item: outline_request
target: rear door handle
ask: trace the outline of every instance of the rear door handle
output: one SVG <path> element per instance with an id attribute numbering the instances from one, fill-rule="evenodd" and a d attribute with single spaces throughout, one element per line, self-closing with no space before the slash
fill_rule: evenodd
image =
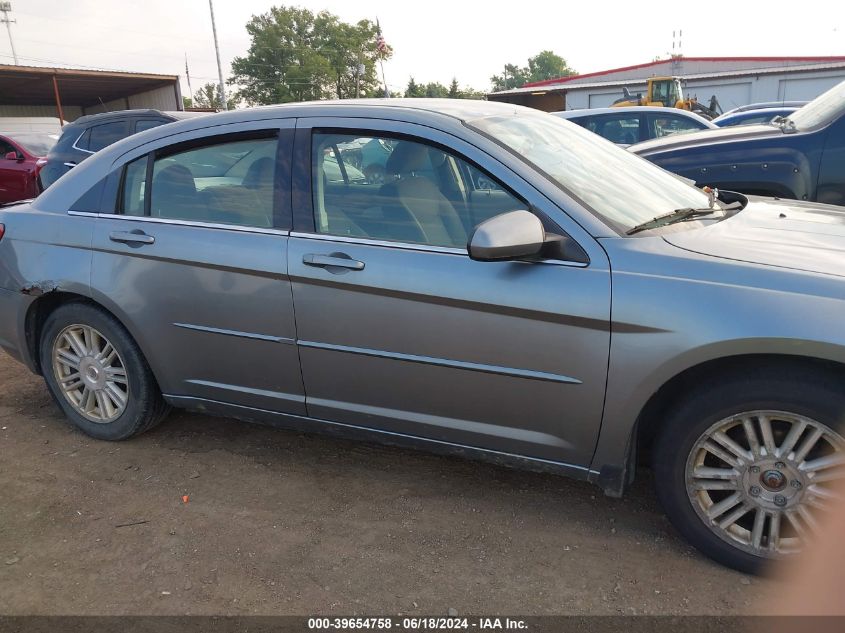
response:
<path id="1" fill-rule="evenodd" d="M 365 263 L 361 261 L 355 260 L 343 253 L 333 253 L 328 255 L 316 254 L 305 254 L 302 261 L 305 265 L 330 269 L 333 268 L 340 268 L 358 271 L 365 269 Z"/>
<path id="2" fill-rule="evenodd" d="M 110 238 L 111 241 L 133 245 L 149 245 L 155 243 L 155 238 L 140 231 L 123 232 L 117 231 L 110 233 Z"/>
<path id="3" fill-rule="evenodd" d="M 77 164 L 76 162 L 65 162 L 64 165 L 70 169 L 71 168 L 73 168 L 78 165 Z"/>

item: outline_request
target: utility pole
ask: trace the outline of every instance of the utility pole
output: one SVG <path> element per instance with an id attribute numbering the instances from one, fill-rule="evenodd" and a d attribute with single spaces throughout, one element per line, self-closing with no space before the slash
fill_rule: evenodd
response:
<path id="1" fill-rule="evenodd" d="M 14 62 L 15 65 L 19 65 L 17 56 L 13 41 L 10 24 L 17 21 L 16 20 L 10 19 L 8 14 L 11 10 L 11 2 L 0 2 L 0 12 L 3 12 L 3 17 L 0 21 L 5 23 L 7 29 Z"/>
<path id="2" fill-rule="evenodd" d="M 209 0 L 209 4 L 212 24 L 213 33 L 217 64 L 218 68 L 219 84 L 222 103 L 222 108 L 224 111 L 228 110 L 227 100 L 226 96 L 220 59 L 219 47 L 217 37 L 216 29 L 213 6 L 213 1 Z"/>

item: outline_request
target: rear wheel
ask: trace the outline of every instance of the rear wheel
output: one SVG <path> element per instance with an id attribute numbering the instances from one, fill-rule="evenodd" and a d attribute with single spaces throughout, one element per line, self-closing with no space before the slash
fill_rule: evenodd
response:
<path id="1" fill-rule="evenodd" d="M 814 537 L 831 505 L 842 500 L 838 488 L 845 476 L 845 442 L 840 424 L 845 417 L 845 397 L 833 381 L 809 381 L 806 376 L 771 376 L 759 375 L 719 384 L 692 395 L 674 411 L 658 439 L 653 456 L 658 495 L 671 521 L 700 551 L 726 565 L 748 573 L 757 573 L 769 561 L 799 554 Z"/>
<path id="2" fill-rule="evenodd" d="M 95 307 L 84 303 L 70 303 L 60 307 L 50 314 L 44 325 L 40 353 L 41 365 L 47 385 L 53 397 L 70 421 L 87 434 L 103 440 L 122 440 L 152 428 L 164 418 L 169 410 L 161 395 L 155 380 L 137 345 L 125 329 L 114 317 Z"/>

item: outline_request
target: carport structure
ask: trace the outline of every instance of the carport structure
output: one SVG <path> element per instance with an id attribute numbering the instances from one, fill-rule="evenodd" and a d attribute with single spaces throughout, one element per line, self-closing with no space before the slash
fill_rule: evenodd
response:
<path id="1" fill-rule="evenodd" d="M 74 120 L 83 115 L 106 111 L 140 108 L 153 108 L 163 110 L 182 110 L 182 102 L 178 75 L 171 75 L 25 66 L 0 65 L 0 116 L 58 116 L 63 122 Z"/>

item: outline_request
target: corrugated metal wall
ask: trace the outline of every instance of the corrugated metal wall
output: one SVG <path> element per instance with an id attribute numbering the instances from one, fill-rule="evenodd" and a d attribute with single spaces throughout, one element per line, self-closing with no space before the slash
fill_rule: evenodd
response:
<path id="1" fill-rule="evenodd" d="M 176 93 L 173 84 L 134 95 L 128 97 L 129 109 L 156 109 L 166 111 L 173 111 L 181 109 L 176 97 Z M 126 99 L 119 99 L 105 103 L 107 111 L 126 109 Z M 93 107 L 85 110 L 89 114 L 103 111 L 102 107 Z"/>
<path id="2" fill-rule="evenodd" d="M 159 88 L 129 96 L 128 101 L 129 109 L 157 109 L 165 111 L 173 111 L 181 109 L 181 105 L 177 99 L 177 92 L 174 85 L 168 85 Z M 56 107 L 52 105 L 35 105 L 31 106 L 11 105 L 0 105 L 0 117 L 54 117 L 58 116 Z M 127 99 L 122 98 L 105 103 L 105 108 L 101 105 L 91 106 L 84 109 L 78 106 L 62 104 L 65 119 L 72 121 L 86 114 L 93 114 L 105 111 L 122 110 L 127 109 Z"/>
<path id="3" fill-rule="evenodd" d="M 58 117 L 56 106 L 32 106 L 10 105 L 0 105 L 0 117 Z M 63 105 L 63 110 L 65 117 L 69 120 L 73 120 L 83 115 L 82 108 L 75 106 L 67 106 Z"/>

